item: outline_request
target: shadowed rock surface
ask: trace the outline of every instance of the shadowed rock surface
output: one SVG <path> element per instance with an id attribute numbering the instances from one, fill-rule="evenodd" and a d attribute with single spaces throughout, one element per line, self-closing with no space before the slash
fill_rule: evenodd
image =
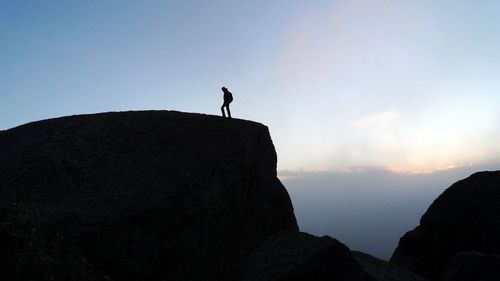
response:
<path id="1" fill-rule="evenodd" d="M 0 273 L 5 280 L 235 280 L 239 272 L 242 257 L 255 249 L 271 235 L 298 230 L 290 199 L 285 189 L 276 176 L 276 154 L 267 127 L 254 122 L 203 115 L 164 111 L 144 111 L 73 116 L 30 123 L 0 133 L 0 250 Z"/>
<path id="2" fill-rule="evenodd" d="M 487 254 L 500 254 L 500 171 L 482 172 L 476 173 L 469 177 L 454 184 L 436 199 L 422 217 L 418 227 L 404 235 L 400 240 L 399 245 L 392 257 L 391 261 L 429 278 L 433 280 L 439 280 L 448 261 L 454 254 L 466 250 L 472 250 Z"/>
<path id="3" fill-rule="evenodd" d="M 376 281 L 367 274 L 361 270 L 359 265 L 347 247 L 338 241 L 327 236 L 322 237 L 318 237 L 304 233 L 292 232 L 270 239 L 245 261 L 242 281 L 271 281 L 275 280 L 284 281 L 320 281 L 324 280 L 341 281 Z"/>
<path id="4" fill-rule="evenodd" d="M 373 278 L 377 281 L 426 281 L 428 280 L 404 268 L 399 266 L 376 258 L 367 254 L 361 252 L 353 251 L 352 253 L 354 257 L 359 263 L 364 271 Z"/>
<path id="5" fill-rule="evenodd" d="M 442 281 L 496 281 L 500 280 L 500 255 L 483 255 L 474 251 L 464 251 L 456 254 L 449 261 L 444 271 Z"/>

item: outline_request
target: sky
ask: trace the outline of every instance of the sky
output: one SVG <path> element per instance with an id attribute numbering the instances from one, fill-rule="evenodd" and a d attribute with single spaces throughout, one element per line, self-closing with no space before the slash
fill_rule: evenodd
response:
<path id="1" fill-rule="evenodd" d="M 496 162 L 500 159 L 500 4 L 497 0 L 468 1 L 462 0 L 430 1 L 366 0 L 310 1 L 274 0 L 236 1 L 212 0 L 155 1 L 151 0 L 61 1 L 0 0 L 0 129 L 4 130 L 31 121 L 67 115 L 112 111 L 162 109 L 220 115 L 222 100 L 221 86 L 227 86 L 235 97 L 231 107 L 233 117 L 254 120 L 269 126 L 278 155 L 279 171 L 338 172 L 374 168 L 405 174 L 423 173 Z"/>

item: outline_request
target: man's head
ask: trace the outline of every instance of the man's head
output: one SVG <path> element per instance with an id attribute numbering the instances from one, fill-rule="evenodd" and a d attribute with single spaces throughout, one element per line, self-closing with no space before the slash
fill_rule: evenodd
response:
<path id="1" fill-rule="evenodd" d="M 227 88 L 225 87 L 220 88 L 223 90 L 221 91 L 227 91 Z"/>

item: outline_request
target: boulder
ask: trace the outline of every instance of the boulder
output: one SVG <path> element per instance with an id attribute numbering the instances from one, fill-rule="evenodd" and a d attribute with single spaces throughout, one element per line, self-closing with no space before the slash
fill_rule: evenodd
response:
<path id="1" fill-rule="evenodd" d="M 405 234 L 400 240 L 399 244 L 392 257 L 391 261 L 426 277 L 432 280 L 440 280 L 444 269 L 451 257 L 457 253 L 466 250 L 472 250 L 487 254 L 500 254 L 500 170 L 490 172 L 478 172 L 465 179 L 454 184 L 446 190 L 435 200 L 420 220 L 420 225 L 413 230 Z"/>
<path id="2" fill-rule="evenodd" d="M 364 272 L 347 247 L 338 241 L 328 236 L 318 237 L 309 234 L 296 232 L 291 232 L 280 236 L 270 238 L 266 243 L 250 256 L 246 259 L 241 280 L 246 281 L 351 281 L 376 281 Z"/>
<path id="3" fill-rule="evenodd" d="M 0 132 L 0 250 L 0 274 L 4 280 L 144 280 L 237 280 L 243 258 L 255 250 L 270 236 L 298 230 L 289 195 L 276 176 L 277 156 L 267 127 L 259 123 L 213 116 L 166 111 L 141 111 L 72 116 L 35 122 Z"/>
<path id="4" fill-rule="evenodd" d="M 376 281 L 426 281 L 428 280 L 409 270 L 395 264 L 384 261 L 362 252 L 354 251 L 352 253 L 354 257 L 358 262 L 361 266 L 362 270 L 364 271 Z"/>
<path id="5" fill-rule="evenodd" d="M 481 253 L 474 251 L 463 251 L 454 255 L 450 260 L 445 268 L 442 281 L 496 281 L 500 280 L 500 255 L 482 255 Z"/>

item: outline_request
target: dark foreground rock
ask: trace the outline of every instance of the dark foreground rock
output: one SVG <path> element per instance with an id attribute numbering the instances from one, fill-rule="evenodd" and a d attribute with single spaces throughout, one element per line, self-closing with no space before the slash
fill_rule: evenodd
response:
<path id="1" fill-rule="evenodd" d="M 2 280 L 235 280 L 240 272 L 241 261 L 246 254 L 252 252 L 270 236 L 289 231 L 298 231 L 290 199 L 285 189 L 276 176 L 276 154 L 267 127 L 254 122 L 224 119 L 214 116 L 163 111 L 151 111 L 74 116 L 31 123 L 0 133 L 0 273 Z"/>
<path id="2" fill-rule="evenodd" d="M 440 280 L 444 269 L 451 257 L 460 251 L 473 250 L 488 255 L 500 253 L 500 171 L 493 172 L 482 172 L 476 173 L 469 177 L 454 184 L 435 200 L 421 219 L 419 226 L 402 237 L 391 261 L 429 278 L 433 280 Z"/>
<path id="3" fill-rule="evenodd" d="M 376 258 L 367 254 L 360 252 L 354 251 L 352 253 L 354 257 L 359 263 L 364 271 L 369 275 L 376 281 L 424 281 L 428 280 L 406 269 L 395 264 L 390 263 Z"/>
<path id="4" fill-rule="evenodd" d="M 360 269 L 358 262 L 352 257 L 351 253 L 347 247 L 338 241 L 327 236 L 319 238 L 305 233 L 292 232 L 281 236 L 271 238 L 245 261 L 242 280 L 247 281 L 331 281 L 376 281 Z"/>
<path id="5" fill-rule="evenodd" d="M 451 258 L 446 267 L 443 274 L 443 281 L 496 281 L 500 280 L 500 256 L 496 255 L 483 255 L 475 251 L 464 251 L 456 254 Z"/>

